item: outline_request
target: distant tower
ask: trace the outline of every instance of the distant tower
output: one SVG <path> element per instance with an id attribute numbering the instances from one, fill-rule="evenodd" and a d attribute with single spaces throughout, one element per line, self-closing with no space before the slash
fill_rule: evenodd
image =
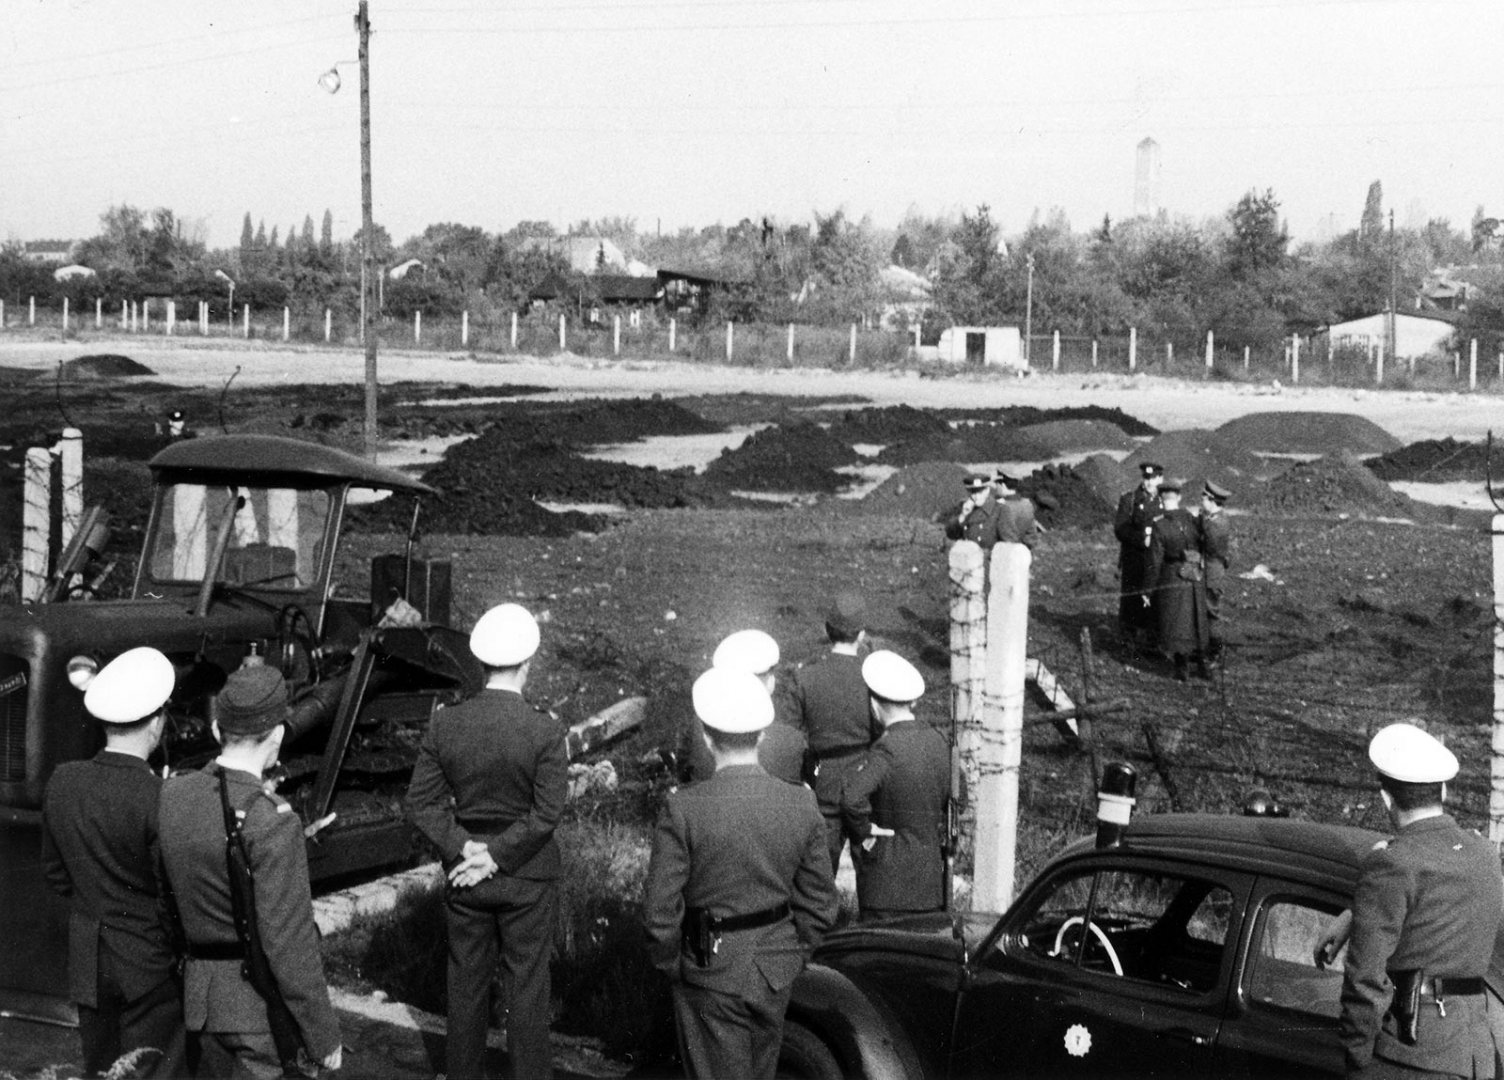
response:
<path id="1" fill-rule="evenodd" d="M 1154 216 L 1160 208 L 1160 145 L 1150 137 L 1146 137 L 1137 144 L 1134 201 L 1134 215 L 1140 217 Z"/>

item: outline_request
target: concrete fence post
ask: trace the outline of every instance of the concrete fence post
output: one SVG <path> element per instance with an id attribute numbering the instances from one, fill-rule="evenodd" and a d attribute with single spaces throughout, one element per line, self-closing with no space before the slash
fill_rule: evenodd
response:
<path id="1" fill-rule="evenodd" d="M 102 298 L 96 298 L 95 326 L 96 330 L 102 329 Z M 3 308 L 0 308 L 0 316 L 3 316 Z M 0 324 L 3 324 L 3 317 L 0 317 Z"/>
<path id="2" fill-rule="evenodd" d="M 852 323 L 850 328 L 849 363 L 854 366 L 856 362 L 857 350 L 857 327 L 856 323 Z"/>
<path id="3" fill-rule="evenodd" d="M 144 334 L 150 331 L 150 297 L 143 299 L 140 304 L 141 316 L 141 329 Z"/>
<path id="4" fill-rule="evenodd" d="M 999 543 L 992 547 L 988 603 L 984 719 L 985 732 L 979 780 L 973 887 L 974 909 L 984 911 L 1005 911 L 1012 899 L 1016 866 L 1019 785 L 1021 760 L 1031 551 L 1023 544 Z"/>
<path id="5" fill-rule="evenodd" d="M 70 543 L 82 520 L 84 508 L 83 471 L 83 433 L 75 427 L 65 427 L 62 431 L 60 440 L 53 449 L 57 455 L 60 471 L 60 486 L 61 504 L 59 542 L 60 551 Z"/>
<path id="6" fill-rule="evenodd" d="M 462 347 L 468 347 L 469 331 L 469 317 L 468 308 L 462 312 L 462 339 L 461 341 Z"/>
<path id="7" fill-rule="evenodd" d="M 668 352 L 674 352 L 674 332 L 679 328 L 679 321 L 676 319 L 670 319 L 668 322 Z"/>
<path id="8" fill-rule="evenodd" d="M 1059 329 L 1053 331 L 1052 336 L 1052 371 L 1059 371 L 1061 353 L 1061 341 Z"/>
<path id="9" fill-rule="evenodd" d="M 1136 327 L 1130 327 L 1128 355 L 1128 369 L 1131 373 L 1136 369 L 1137 349 L 1137 336 Z"/>
<path id="10" fill-rule="evenodd" d="M 1098 343 L 1097 339 L 1093 339 L 1091 345 L 1091 367 L 1095 370 L 1098 365 Z"/>
<path id="11" fill-rule="evenodd" d="M 1498 355 L 1497 362 L 1498 379 L 1504 382 L 1504 349 L 1501 349 Z M 3 306 L 0 306 L 0 325 L 3 325 Z"/>
<path id="12" fill-rule="evenodd" d="M 959 830 L 963 850 L 973 850 L 977 818 L 976 794 L 979 788 L 982 747 L 984 742 L 983 715 L 985 688 L 986 627 L 985 553 L 978 543 L 960 540 L 949 551 L 952 738 L 955 749 L 952 758 L 951 796 L 959 810 Z"/>
<path id="13" fill-rule="evenodd" d="M 175 300 L 168 299 L 167 303 L 166 312 L 165 332 L 166 336 L 174 336 L 176 321 L 176 313 Z"/>
<path id="14" fill-rule="evenodd" d="M 1477 387 L 1477 373 L 1478 343 L 1476 338 L 1470 340 L 1469 379 L 1469 391 L 1476 391 Z"/>
<path id="15" fill-rule="evenodd" d="M 1212 371 L 1214 366 L 1214 332 L 1208 329 L 1206 338 L 1205 357 L 1205 367 L 1208 372 Z"/>
<path id="16" fill-rule="evenodd" d="M 1298 384 L 1300 377 L 1300 358 L 1301 340 L 1299 334 L 1293 334 L 1291 342 L 1291 376 L 1292 384 Z"/>
<path id="17" fill-rule="evenodd" d="M 510 325 L 510 347 L 514 352 L 517 348 L 518 338 L 518 314 L 514 310 L 511 314 Z"/>
<path id="18" fill-rule="evenodd" d="M 282 324 L 282 340 L 285 342 L 290 339 L 290 308 L 286 306 L 284 308 Z"/>
<path id="19" fill-rule="evenodd" d="M 69 328 L 69 298 L 65 296 L 63 299 L 62 316 L 62 329 L 65 335 Z"/>
<path id="20" fill-rule="evenodd" d="M 620 356 L 621 324 L 621 319 L 620 314 L 616 314 L 613 319 L 613 355 Z"/>
<path id="21" fill-rule="evenodd" d="M 328 307 L 326 307 L 324 323 L 324 341 L 327 343 L 331 341 L 332 333 L 332 310 Z"/>
<path id="22" fill-rule="evenodd" d="M 22 551 L 20 597 L 23 602 L 32 602 L 40 599 L 47 579 L 50 538 L 50 503 L 52 455 L 46 447 L 31 447 L 26 452 L 24 462 L 24 485 Z"/>
<path id="23" fill-rule="evenodd" d="M 129 322 L 128 317 L 128 305 L 126 300 L 121 300 L 121 307 L 120 327 L 123 331 L 128 329 Z"/>
<path id="24" fill-rule="evenodd" d="M 414 311 L 414 345 L 421 345 L 421 335 L 422 331 L 421 320 L 421 311 Z"/>
<path id="25" fill-rule="evenodd" d="M 251 308 L 248 302 L 243 305 L 243 337 L 248 339 L 250 334 Z"/>
<path id="26" fill-rule="evenodd" d="M 561 313 L 559 317 L 558 344 L 560 351 L 566 350 L 566 316 Z"/>
<path id="27" fill-rule="evenodd" d="M 791 366 L 794 359 L 794 325 L 791 321 L 787 326 L 786 360 Z"/>
<path id="28" fill-rule="evenodd" d="M 733 323 L 728 321 L 726 325 L 725 358 L 728 362 L 732 361 L 734 349 L 734 338 Z"/>
<path id="29" fill-rule="evenodd" d="M 35 296 L 29 297 L 28 314 L 28 326 L 34 326 L 36 322 L 36 305 Z"/>

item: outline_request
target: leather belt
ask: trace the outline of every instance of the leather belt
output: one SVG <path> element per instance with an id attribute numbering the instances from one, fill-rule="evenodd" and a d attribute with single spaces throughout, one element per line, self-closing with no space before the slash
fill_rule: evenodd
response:
<path id="1" fill-rule="evenodd" d="M 850 756 L 868 750 L 870 744 L 852 744 L 814 752 L 816 759 L 822 761 L 834 758 Z"/>
<path id="2" fill-rule="evenodd" d="M 478 818 L 458 818 L 458 825 L 470 832 L 500 832 L 505 830 L 515 823 L 516 819 Z"/>
<path id="3" fill-rule="evenodd" d="M 1446 999 L 1447 998 L 1482 994 L 1485 989 L 1485 980 L 1481 977 L 1432 977 L 1424 980 L 1421 989 L 1422 998 Z"/>
<path id="4" fill-rule="evenodd" d="M 225 961 L 244 960 L 246 956 L 245 947 L 237 940 L 231 943 L 187 944 L 187 955 L 190 959 L 206 961 Z"/>
<path id="5" fill-rule="evenodd" d="M 723 917 L 712 917 L 711 922 L 712 929 L 716 932 L 732 932 L 753 929 L 775 924 L 789 916 L 792 911 L 787 901 L 773 907 L 743 915 Z"/>

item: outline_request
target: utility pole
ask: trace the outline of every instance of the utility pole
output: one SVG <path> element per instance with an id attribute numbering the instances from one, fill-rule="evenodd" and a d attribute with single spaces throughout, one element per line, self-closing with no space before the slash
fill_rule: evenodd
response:
<path id="1" fill-rule="evenodd" d="M 1390 292 L 1388 307 L 1387 332 L 1387 352 L 1392 363 L 1396 361 L 1397 328 L 1396 324 L 1397 278 L 1396 251 L 1394 221 L 1394 212 L 1391 207 L 1389 215 Z"/>
<path id="2" fill-rule="evenodd" d="M 369 85 L 369 47 L 370 27 L 367 0 L 360 0 L 355 20 L 359 38 L 361 153 L 362 241 L 362 335 L 365 347 L 365 448 L 367 458 L 375 462 L 378 442 L 377 411 L 377 334 L 375 322 L 376 308 L 369 293 L 375 284 Z"/>
<path id="3" fill-rule="evenodd" d="M 1026 260 L 1028 276 L 1027 281 L 1026 304 L 1026 319 L 1024 349 L 1024 356 L 1026 368 L 1031 366 L 1032 308 L 1032 296 L 1034 269 L 1035 260 L 1033 252 L 1029 252 Z"/>

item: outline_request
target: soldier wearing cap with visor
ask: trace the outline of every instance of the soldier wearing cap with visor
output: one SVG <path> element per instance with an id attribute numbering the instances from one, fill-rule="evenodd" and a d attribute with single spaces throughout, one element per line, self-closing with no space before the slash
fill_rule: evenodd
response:
<path id="1" fill-rule="evenodd" d="M 550 969 L 563 858 L 554 835 L 564 807 L 567 788 L 567 758 L 563 730 L 556 720 L 530 705 L 522 695 L 541 638 L 537 621 L 523 606 L 505 603 L 487 611 L 473 628 L 469 647 L 487 670 L 487 686 L 478 696 L 439 711 L 422 742 L 407 796 L 407 811 L 414 824 L 441 853 L 447 873 L 448 980 L 447 1075 L 453 1078 L 483 1077 L 491 989 L 499 958 L 507 1001 L 507 1038 L 512 1074 L 520 1079 L 552 1075 Z"/>
<path id="2" fill-rule="evenodd" d="M 1224 506 L 1233 494 L 1229 489 L 1209 479 L 1204 482 L 1200 514 L 1201 544 L 1205 577 L 1205 601 L 1208 626 L 1208 642 L 1205 659 L 1207 664 L 1214 667 L 1221 663 L 1224 648 L 1222 599 L 1227 574 L 1231 565 L 1232 540 Z"/>
<path id="3" fill-rule="evenodd" d="M 1114 534 L 1120 546 L 1119 562 L 1120 584 L 1119 627 L 1126 641 L 1138 648 L 1145 649 L 1153 646 L 1157 630 L 1151 600 L 1154 583 L 1150 578 L 1149 546 L 1154 523 L 1163 513 L 1164 509 L 1159 493 L 1165 470 L 1158 463 L 1147 462 L 1140 464 L 1141 483 L 1120 498 L 1114 517 Z"/>
<path id="4" fill-rule="evenodd" d="M 166 780 L 159 800 L 164 863 L 181 918 L 188 954 L 184 978 L 184 1012 L 188 1031 L 198 1035 L 200 1056 L 197 1076 L 274 1078 L 284 1075 L 266 1002 L 245 976 L 247 950 L 238 930 L 227 861 L 224 801 L 228 803 L 248 849 L 257 932 L 281 998 L 292 1017 L 307 1057 L 327 1069 L 339 1069 L 342 1060 L 341 1031 L 327 989 L 313 916 L 303 825 L 289 804 L 268 790 L 264 774 L 276 763 L 290 714 L 289 695 L 281 674 L 272 666 L 250 666 L 231 673 L 219 695 L 212 729 L 222 748 L 217 758 L 203 769 Z"/>
<path id="5" fill-rule="evenodd" d="M 773 704 L 759 679 L 744 670 L 714 667 L 695 680 L 691 698 L 717 769 L 710 779 L 669 792 L 657 820 L 644 897 L 644 917 L 650 960 L 670 981 L 682 1060 L 689 1077 L 773 1077 L 777 1064 L 786 1007 L 795 979 L 836 915 L 837 898 L 826 851 L 825 828 L 812 792 L 769 776 L 757 761 L 758 740 L 773 720 Z"/>
<path id="6" fill-rule="evenodd" d="M 1497 852 L 1484 838 L 1461 828 L 1443 809 L 1446 783 L 1458 773 L 1458 759 L 1436 739 L 1411 723 L 1396 723 L 1381 729 L 1370 742 L 1369 757 L 1379 774 L 1380 793 L 1397 831 L 1392 839 L 1376 846 L 1363 860 L 1351 912 L 1351 935 L 1344 970 L 1339 1026 L 1349 1076 L 1376 1077 L 1449 1076 L 1483 1078 L 1495 1076 L 1495 1049 L 1486 1014 L 1484 982 L 1504 908 L 1504 889 Z"/>
<path id="7" fill-rule="evenodd" d="M 846 781 L 842 796 L 842 810 L 848 835 L 852 838 L 860 919 L 867 920 L 900 914 L 942 910 L 946 896 L 945 863 L 946 805 L 950 792 L 950 747 L 944 736 L 915 717 L 914 706 L 924 692 L 924 679 L 912 664 L 894 652 L 881 649 L 868 656 L 861 667 L 875 717 L 883 724 L 885 732 Z"/>
<path id="8" fill-rule="evenodd" d="M 968 496 L 946 525 L 946 537 L 951 540 L 966 540 L 977 543 L 986 551 L 990 551 L 998 542 L 1019 543 L 1032 547 L 1037 540 L 1032 503 L 1027 500 L 1010 498 L 1015 480 L 1000 469 L 990 474 L 981 473 L 970 475 L 964 481 Z"/>
<path id="9" fill-rule="evenodd" d="M 775 669 L 781 656 L 777 641 L 764 631 L 749 629 L 735 632 L 722 641 L 712 656 L 712 667 L 746 671 L 757 677 L 771 698 L 775 694 L 777 683 Z M 758 761 L 768 773 L 788 783 L 802 785 L 808 744 L 804 733 L 778 716 L 776 707 L 774 721 L 763 733 L 758 746 Z M 707 761 L 695 774 L 707 776 L 714 772 L 714 761 Z M 702 739 L 699 747 L 708 758 Z"/>
<path id="10" fill-rule="evenodd" d="M 174 975 L 173 933 L 160 862 L 158 801 L 162 782 L 147 763 L 161 741 L 176 674 L 169 660 L 155 648 L 141 647 L 120 654 L 93 677 L 84 694 L 84 708 L 103 725 L 105 745 L 91 760 L 63 763 L 52 773 L 43 804 L 42 857 L 46 881 L 69 904 L 68 979 L 70 997 L 77 1005 L 84 1074 L 101 1077 L 120 1056 L 146 1049 L 135 1076 L 172 1077 L 185 1075 L 185 1039 L 180 987 Z"/>
<path id="11" fill-rule="evenodd" d="M 866 637 L 866 611 L 863 599 L 852 592 L 838 595 L 824 621 L 830 649 L 826 655 L 794 672 L 791 696 L 792 722 L 804 731 L 809 747 L 805 777 L 815 792 L 827 829 L 827 840 L 832 874 L 837 870 L 845 840 L 841 814 L 841 794 L 845 778 L 883 731 L 871 713 L 867 688 L 862 676 L 861 650 Z"/>

